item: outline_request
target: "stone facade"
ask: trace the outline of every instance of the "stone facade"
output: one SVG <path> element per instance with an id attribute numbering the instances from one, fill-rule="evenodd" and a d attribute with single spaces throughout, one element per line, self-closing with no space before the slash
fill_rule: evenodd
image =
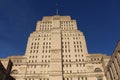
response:
<path id="1" fill-rule="evenodd" d="M 112 56 L 111 57 L 109 62 L 105 69 L 105 73 L 107 78 L 107 80 L 120 80 L 120 41 L 119 41 L 114 51 Z"/>
<path id="2" fill-rule="evenodd" d="M 31 33 L 28 39 L 28 41 L 25 54 L 24 56 L 15 56 L 7 57 L 12 60 L 14 64 L 11 74 L 13 76 L 17 79 L 15 80 L 106 80 L 104 69 L 107 64 L 109 60 L 109 56 L 107 56 L 104 54 L 88 54 L 88 52 L 87 48 L 84 33 L 77 29 L 77 25 L 76 20 L 72 20 L 70 16 L 62 16 L 57 15 L 53 16 L 44 16 L 42 20 L 37 22 L 36 29 L 35 31 Z M 5 63 L 4 62 L 7 58 L 5 59 L 1 59 L 2 62 Z"/>

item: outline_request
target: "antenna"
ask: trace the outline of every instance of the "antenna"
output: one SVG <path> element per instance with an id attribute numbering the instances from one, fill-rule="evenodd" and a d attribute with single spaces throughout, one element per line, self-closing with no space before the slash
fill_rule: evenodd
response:
<path id="1" fill-rule="evenodd" d="M 58 15 L 58 4 L 56 4 L 56 15 Z"/>

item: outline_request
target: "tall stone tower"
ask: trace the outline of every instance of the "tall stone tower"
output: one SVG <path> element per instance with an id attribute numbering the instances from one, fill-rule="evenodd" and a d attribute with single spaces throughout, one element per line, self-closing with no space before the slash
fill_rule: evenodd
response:
<path id="1" fill-rule="evenodd" d="M 86 56 L 88 53 L 84 36 L 82 32 L 78 30 L 77 31 L 77 27 L 76 20 L 71 20 L 71 17 L 69 16 L 61 16 L 55 15 L 57 16 L 49 16 L 43 17 L 42 21 L 39 21 L 37 22 L 36 31 L 35 31 L 29 35 L 31 36 L 29 37 L 26 51 L 25 55 L 27 58 L 28 66 L 27 70 L 27 74 L 38 75 L 42 76 L 42 78 L 44 78 L 52 80 L 63 80 L 65 77 L 70 76 L 71 76 L 70 78 L 79 72 L 86 72 L 86 66 L 85 62 L 86 60 Z M 83 66 L 81 67 L 76 67 L 78 66 Z"/>
<path id="2" fill-rule="evenodd" d="M 24 56 L 11 56 L 7 58 L 3 59 L 0 59 L 0 60 L 4 65 L 4 67 L 10 58 L 13 63 L 13 68 L 11 72 L 11 75 L 17 80 L 106 80 L 105 74 L 104 73 L 104 69 L 106 66 L 109 60 L 109 56 L 107 56 L 103 54 L 88 54 L 85 38 L 83 34 L 80 30 L 77 29 L 77 24 L 76 20 L 72 20 L 70 16 L 62 16 L 56 15 L 54 16 L 44 16 L 42 20 L 37 22 L 36 29 L 35 31 L 31 33 L 28 39 L 28 41 L 25 54 Z"/>

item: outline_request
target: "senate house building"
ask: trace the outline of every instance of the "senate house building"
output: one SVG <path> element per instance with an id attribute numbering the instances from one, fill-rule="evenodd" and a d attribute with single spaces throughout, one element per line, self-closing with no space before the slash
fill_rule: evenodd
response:
<path id="1" fill-rule="evenodd" d="M 26 48 L 25 55 L 15 56 L 10 56 L 6 58 L 0 58 L 1 63 L 6 67 L 8 61 L 10 60 L 13 62 L 13 66 L 11 72 L 11 76 L 13 76 L 16 80 L 120 80 L 120 76 L 119 76 L 115 79 L 114 78 L 110 79 L 107 78 L 106 76 L 108 72 L 107 66 L 110 59 L 110 58 L 111 57 L 101 53 L 94 53 L 90 54 L 87 49 L 84 33 L 77 29 L 77 23 L 75 19 L 71 19 L 71 17 L 69 16 L 65 16 L 55 15 L 53 16 L 45 16 L 41 19 L 43 20 L 38 21 L 36 25 L 36 30 L 32 32 L 28 38 L 28 40 Z M 119 64 L 118 68 L 120 66 Z"/>

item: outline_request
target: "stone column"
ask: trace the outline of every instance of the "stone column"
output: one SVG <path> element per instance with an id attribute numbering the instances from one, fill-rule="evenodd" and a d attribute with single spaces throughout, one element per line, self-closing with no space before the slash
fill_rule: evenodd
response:
<path id="1" fill-rule="evenodd" d="M 115 79 L 116 80 L 118 79 L 118 77 L 115 67 L 113 61 L 111 65 L 111 66 Z"/>
<path id="2" fill-rule="evenodd" d="M 112 67 L 109 67 L 111 75 L 112 80 L 116 80 L 114 78 L 113 72 L 111 68 Z"/>
<path id="3" fill-rule="evenodd" d="M 118 63 L 119 67 L 120 65 L 120 56 L 118 52 L 118 56 L 116 56 Z"/>
<path id="4" fill-rule="evenodd" d="M 116 58 L 115 57 L 114 63 L 117 70 L 117 72 L 120 79 L 120 65 L 119 67 L 118 62 Z"/>
<path id="5" fill-rule="evenodd" d="M 107 70 L 106 76 L 107 74 L 107 80 L 111 80 L 110 74 Z"/>

